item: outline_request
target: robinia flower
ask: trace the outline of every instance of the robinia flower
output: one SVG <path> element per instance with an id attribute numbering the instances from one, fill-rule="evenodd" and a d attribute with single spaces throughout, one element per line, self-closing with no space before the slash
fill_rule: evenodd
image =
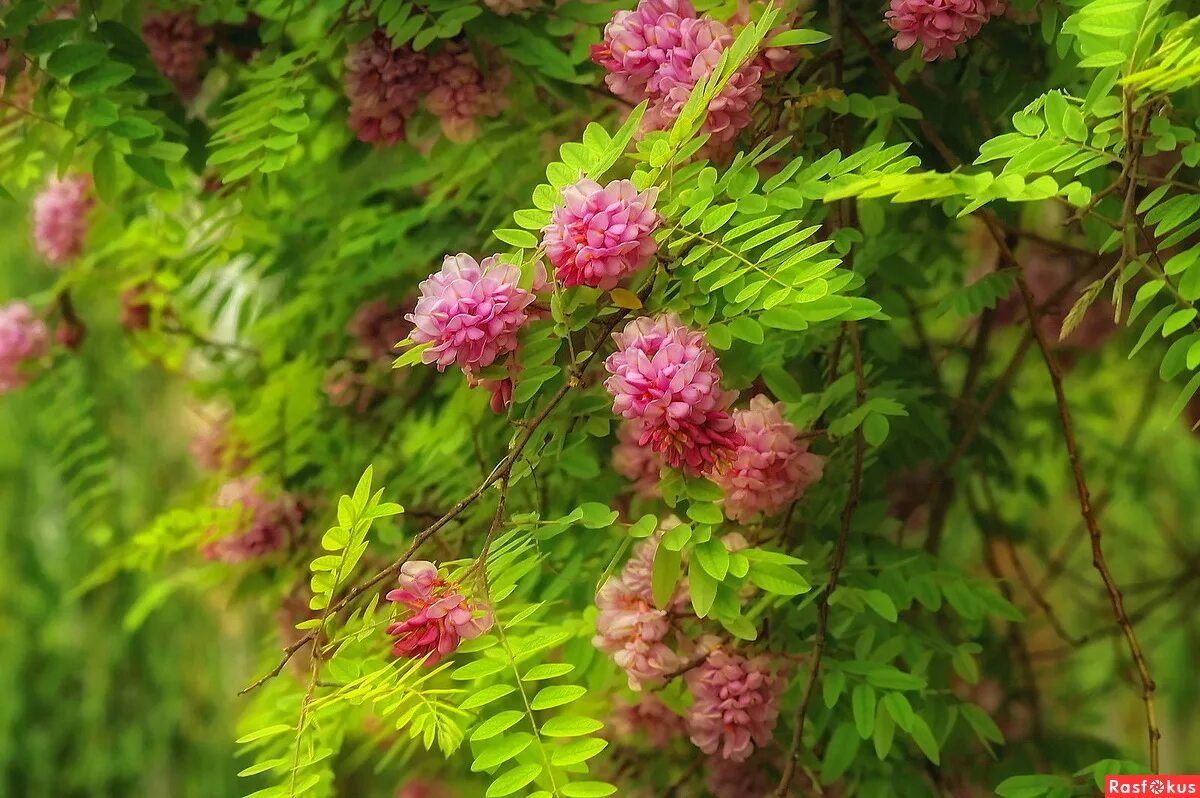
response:
<path id="1" fill-rule="evenodd" d="M 639 193 L 630 180 L 615 180 L 604 186 L 586 178 L 562 189 L 562 204 L 554 209 L 550 224 L 543 229 L 543 242 L 546 253 L 564 286 L 584 285 L 610 291 L 620 280 L 646 266 L 658 249 L 652 234 L 662 219 L 653 209 L 658 193 L 656 186 Z"/>
<path id="2" fill-rule="evenodd" d="M 33 229 L 35 246 L 40 255 L 53 265 L 62 265 L 81 252 L 88 227 L 87 215 L 94 203 L 91 193 L 91 177 L 83 175 L 76 175 L 62 180 L 52 179 L 47 186 L 35 199 L 33 205 Z"/>
<path id="3" fill-rule="evenodd" d="M 613 411 L 626 418 L 639 420 L 643 426 L 639 446 L 649 446 L 671 466 L 697 473 L 720 471 L 727 464 L 742 441 L 727 410 L 737 394 L 720 388 L 721 373 L 715 355 L 700 332 L 689 330 L 673 313 L 654 318 L 644 317 L 633 320 L 621 332 L 612 334 L 618 348 L 604 363 L 611 376 L 604 385 L 614 398 Z"/>
<path id="4" fill-rule="evenodd" d="M 393 622 L 387 629 L 387 634 L 397 638 L 392 650 L 393 656 L 423 659 L 425 667 L 433 667 L 444 657 L 456 650 L 462 641 L 477 638 L 491 628 L 494 619 L 490 607 L 469 601 L 458 585 L 440 578 L 436 565 L 427 561 L 410 561 L 402 566 L 399 582 L 400 587 L 389 592 L 386 598 L 403 606 L 410 612 L 407 618 Z"/>
<path id="5" fill-rule="evenodd" d="M 518 285 L 521 275 L 517 266 L 499 261 L 494 255 L 478 263 L 466 253 L 446 257 L 442 268 L 420 284 L 421 294 L 412 313 L 405 317 L 415 325 L 410 337 L 415 343 L 432 343 L 421 355 L 425 363 L 436 363 L 440 372 L 455 362 L 469 375 L 494 363 L 499 357 L 515 350 L 517 345 L 517 333 L 530 317 L 529 307 L 535 296 Z"/>
<path id="6" fill-rule="evenodd" d="M 679 656 L 663 641 L 672 627 L 667 613 L 655 607 L 652 600 L 630 587 L 618 576 L 610 576 L 597 594 L 596 603 L 600 610 L 596 623 L 598 632 L 593 638 L 593 645 L 611 656 L 615 664 L 625 671 L 630 689 L 640 691 L 643 684 L 656 682 L 679 667 Z"/>
<path id="7" fill-rule="evenodd" d="M 478 118 L 498 115 L 506 102 L 502 91 L 510 78 L 507 68 L 500 64 L 489 64 L 485 75 L 472 51 L 462 42 L 448 42 L 441 51 L 429 58 L 429 67 L 432 77 L 432 87 L 425 97 L 425 107 L 440 119 L 442 131 L 449 140 L 457 142 L 469 141 L 478 134 Z"/>
<path id="8" fill-rule="evenodd" d="M 236 474 L 246 469 L 250 464 L 245 445 L 234 437 L 230 428 L 230 416 L 228 412 L 223 412 L 208 420 L 205 420 L 195 433 L 189 445 L 189 450 L 194 460 L 201 469 L 214 472 L 223 470 Z"/>
<path id="9" fill-rule="evenodd" d="M 897 34 L 892 41 L 898 50 L 907 50 L 919 41 L 922 46 L 922 58 L 929 63 L 940 58 L 953 59 L 956 55 L 955 48 L 977 35 L 984 24 L 992 17 L 1004 13 L 1004 4 L 999 0 L 891 0 L 890 7 L 885 14 L 885 21 Z"/>
<path id="10" fill-rule="evenodd" d="M 44 355 L 48 348 L 49 338 L 46 326 L 33 312 L 27 303 L 18 300 L 0 307 L 0 393 L 8 392 L 22 387 L 28 383 L 29 377 L 25 364 Z"/>
<path id="11" fill-rule="evenodd" d="M 142 23 L 142 37 L 149 51 L 150 58 L 163 76 L 169 80 L 183 99 L 191 99 L 197 94 L 200 86 L 200 67 L 207 57 L 207 47 L 213 38 L 213 29 L 209 26 L 199 24 L 192 10 L 167 11 L 146 16 Z"/>
<path id="12" fill-rule="evenodd" d="M 807 442 L 799 438 L 796 428 L 782 417 L 783 406 L 759 394 L 752 399 L 748 408 L 733 413 L 734 428 L 743 439 L 728 467 L 715 478 L 725 493 L 724 512 L 732 520 L 747 522 L 760 513 L 770 515 L 782 510 L 802 495 L 807 487 L 820 479 L 823 472 L 824 458 L 807 451 Z"/>
<path id="13" fill-rule="evenodd" d="M 205 558 L 228 563 L 237 563 L 260 557 L 282 547 L 299 530 L 302 518 L 301 504 L 293 497 L 287 494 L 273 496 L 268 494 L 258 474 L 233 479 L 225 483 L 218 492 L 213 504 L 216 508 L 236 510 L 232 533 L 208 543 L 203 550 Z"/>
<path id="14" fill-rule="evenodd" d="M 683 20 L 696 18 L 696 12 L 687 0 L 642 0 L 633 11 L 625 10 L 617 11 L 605 28 L 603 42 L 592 46 L 591 59 L 607 71 L 605 81 L 611 91 L 618 96 L 636 104 L 649 96 L 647 85 L 659 68 L 669 60 L 671 52 L 680 45 L 682 38 L 680 30 Z"/>
<path id="15" fill-rule="evenodd" d="M 662 463 L 661 458 L 650 449 L 639 444 L 644 429 L 641 420 L 626 420 L 619 427 L 617 433 L 618 441 L 612 452 L 612 466 L 615 471 L 633 483 L 633 489 L 636 494 L 644 498 L 657 498 L 660 494 L 659 486 L 660 472 Z"/>
<path id="16" fill-rule="evenodd" d="M 427 57 L 408 46 L 394 47 L 385 31 L 377 29 L 372 35 L 352 47 L 345 58 L 344 91 L 350 102 L 349 126 L 361 141 L 382 146 L 391 146 L 404 137 L 407 119 L 417 111 L 421 98 L 434 87 Z"/>
<path id="17" fill-rule="evenodd" d="M 778 679 L 771 673 L 767 657 L 760 656 L 750 659 L 718 648 L 708 655 L 704 663 L 688 672 L 686 679 L 694 700 L 686 718 L 691 739 L 703 752 L 737 762 L 745 761 L 757 747 L 770 744 L 778 716 L 777 695 L 779 688 Z"/>
<path id="18" fill-rule="evenodd" d="M 719 757 L 713 757 L 708 763 L 708 773 L 705 783 L 714 798 L 767 798 L 773 794 L 776 782 L 768 768 L 757 757 L 751 762 L 736 762 Z"/>

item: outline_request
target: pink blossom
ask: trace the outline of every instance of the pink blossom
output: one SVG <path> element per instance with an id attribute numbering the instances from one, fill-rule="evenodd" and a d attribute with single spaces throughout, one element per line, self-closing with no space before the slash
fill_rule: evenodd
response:
<path id="1" fill-rule="evenodd" d="M 630 180 L 616 180 L 603 187 L 594 181 L 584 178 L 562 190 L 562 204 L 554 209 L 550 224 L 544 228 L 543 244 L 547 255 L 564 286 L 584 285 L 607 290 L 614 288 L 620 280 L 646 266 L 657 250 L 657 244 L 651 235 L 661 222 L 661 217 L 652 209 L 659 191 L 655 186 L 639 194 Z"/>
<path id="2" fill-rule="evenodd" d="M 641 0 L 634 11 L 619 10 L 605 27 L 603 42 L 592 47 L 591 59 L 607 70 L 605 81 L 611 91 L 618 96 L 635 103 L 647 98 L 649 93 L 647 85 L 654 74 L 669 59 L 671 52 L 681 44 L 681 24 L 686 19 L 695 19 L 697 13 L 687 0 Z"/>
<path id="3" fill-rule="evenodd" d="M 474 639 L 487 632 L 493 624 L 493 614 L 488 606 L 469 601 L 459 586 L 439 577 L 436 565 L 427 561 L 411 561 L 402 566 L 399 579 L 400 587 L 389 592 L 385 598 L 401 605 L 409 611 L 408 617 L 394 622 L 387 627 L 387 634 L 397 638 L 392 649 L 393 656 L 423 659 L 425 667 L 433 667 L 444 657 L 456 650 L 462 640 Z"/>
<path id="4" fill-rule="evenodd" d="M 35 248 L 52 265 L 62 265 L 81 252 L 88 227 L 87 214 L 94 204 L 91 194 L 91 176 L 77 175 L 62 180 L 52 179 L 44 190 L 35 198 L 33 206 L 33 221 Z"/>
<path id="5" fill-rule="evenodd" d="M 259 475 L 234 478 L 225 483 L 218 492 L 213 503 L 215 508 L 236 510 L 232 533 L 204 545 L 203 553 L 207 559 L 230 563 L 236 563 L 260 557 L 284 546 L 300 528 L 302 512 L 299 502 L 288 494 L 269 496 Z"/>
<path id="6" fill-rule="evenodd" d="M 660 495 L 659 484 L 661 465 L 661 458 L 650 449 L 639 444 L 643 430 L 643 423 L 637 419 L 624 421 L 619 427 L 617 433 L 618 441 L 612 452 L 612 464 L 615 471 L 633 483 L 633 489 L 636 494 L 644 498 L 656 498 Z"/>
<path id="7" fill-rule="evenodd" d="M 146 16 L 142 23 L 142 37 L 148 48 L 150 57 L 160 73 L 171 82 L 180 96 L 185 99 L 191 99 L 198 93 L 200 85 L 200 67 L 207 57 L 207 47 L 213 38 L 213 29 L 209 26 L 198 24 L 193 10 L 167 11 Z"/>
<path id="8" fill-rule="evenodd" d="M 616 709 L 611 718 L 611 727 L 619 738 L 628 738 L 638 734 L 644 735 L 646 740 L 652 747 L 661 749 L 667 747 L 686 730 L 684 720 L 651 692 L 642 695 L 636 703 L 631 703 L 618 696 L 616 703 Z"/>
<path id="9" fill-rule="evenodd" d="M 643 684 L 656 682 L 679 667 L 679 657 L 663 642 L 670 629 L 670 623 L 667 613 L 654 607 L 652 601 L 630 588 L 620 577 L 614 576 L 608 578 L 596 596 L 596 603 L 600 610 L 596 623 L 597 635 L 593 637 L 593 644 L 599 649 L 609 654 L 617 665 L 625 671 L 631 690 L 640 691 Z"/>
<path id="10" fill-rule="evenodd" d="M 771 673 L 767 657 L 760 656 L 749 659 L 721 648 L 711 653 L 702 665 L 688 672 L 687 681 L 693 697 L 687 720 L 691 739 L 704 753 L 739 762 L 746 760 L 757 746 L 767 746 L 771 741 L 778 714 L 777 695 L 779 688 L 778 679 Z"/>
<path id="11" fill-rule="evenodd" d="M 394 47 L 385 30 L 377 29 L 370 36 L 352 47 L 345 58 L 344 91 L 350 102 L 349 126 L 356 134 L 359 140 L 381 146 L 391 146 L 404 137 L 406 120 L 417 111 L 421 99 L 434 85 L 427 57 L 408 46 Z"/>
<path id="12" fill-rule="evenodd" d="M 436 54 L 429 58 L 429 67 L 434 83 L 425 98 L 425 107 L 440 119 L 443 132 L 450 141 L 462 142 L 469 141 L 478 134 L 478 117 L 498 116 L 505 103 L 503 90 L 509 79 L 508 69 L 499 64 L 490 65 L 485 75 L 471 50 L 462 42 L 449 42 Z"/>
<path id="13" fill-rule="evenodd" d="M 46 326 L 42 320 L 37 318 L 28 304 L 19 300 L 0 307 L 0 394 L 24 387 L 30 379 L 25 364 L 43 356 L 48 350 L 49 338 Z"/>
<path id="14" fill-rule="evenodd" d="M 412 314 L 405 317 L 415 325 L 411 337 L 414 342 L 433 344 L 422 353 L 423 363 L 436 363 L 440 371 L 455 362 L 469 374 L 493 364 L 500 356 L 516 350 L 517 333 L 529 318 L 529 306 L 534 300 L 534 294 L 518 286 L 520 271 L 515 265 L 499 262 L 494 255 L 479 263 L 468 255 L 446 256 L 442 269 L 420 283 L 421 295 Z"/>
<path id="15" fill-rule="evenodd" d="M 622 332 L 612 334 L 619 349 L 607 358 L 604 365 L 611 375 L 604 385 L 614 398 L 613 411 L 626 418 L 641 420 L 643 428 L 639 446 L 649 446 L 671 466 L 697 473 L 719 471 L 727 464 L 741 440 L 727 411 L 736 396 L 735 392 L 722 390 L 720 386 L 721 373 L 715 355 L 700 332 L 690 330 L 672 313 L 655 318 L 643 317 L 631 321 Z"/>
<path id="16" fill-rule="evenodd" d="M 406 316 L 413 310 L 413 303 L 409 302 L 394 304 L 382 299 L 377 299 L 365 303 L 359 307 L 345 329 L 366 353 L 369 358 L 381 360 L 390 359 L 396 355 L 395 344 L 407 338 L 412 327 Z"/>
<path id="17" fill-rule="evenodd" d="M 670 57 L 651 78 L 648 84 L 654 104 L 643 119 L 643 127 L 650 129 L 667 129 L 674 124 L 696 85 L 715 71 L 722 54 L 733 42 L 732 33 L 722 23 L 706 18 L 684 21 L 681 25 L 681 42 L 672 52 Z M 700 131 L 711 135 L 709 147 L 718 151 L 727 148 L 742 130 L 752 122 L 751 111 L 761 96 L 762 70 L 753 60 L 744 65 L 732 76 L 718 95 L 709 103 L 707 116 Z"/>
<path id="18" fill-rule="evenodd" d="M 733 413 L 734 428 L 742 439 L 728 468 L 715 479 L 725 492 L 724 513 L 732 520 L 747 522 L 759 514 L 771 515 L 784 509 L 801 495 L 807 487 L 820 479 L 823 471 L 824 459 L 807 451 L 807 442 L 800 439 L 794 426 L 782 417 L 783 406 L 772 402 L 764 396 L 758 395 L 751 400 L 749 408 Z"/>
<path id="19" fill-rule="evenodd" d="M 954 59 L 956 47 L 977 35 L 984 24 L 992 17 L 1004 13 L 1004 4 L 999 0 L 891 0 L 890 8 L 885 14 L 885 21 L 897 34 L 892 41 L 898 50 L 907 50 L 919 41 L 922 46 L 922 59 L 932 62 L 940 58 Z"/>

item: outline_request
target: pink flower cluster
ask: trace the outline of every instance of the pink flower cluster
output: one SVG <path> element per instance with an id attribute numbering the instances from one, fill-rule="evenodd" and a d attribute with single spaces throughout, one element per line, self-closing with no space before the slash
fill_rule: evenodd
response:
<path id="1" fill-rule="evenodd" d="M 61 180 L 52 179 L 47 186 L 35 199 L 33 205 L 33 230 L 35 247 L 41 256 L 54 265 L 62 265 L 81 252 L 88 227 L 87 215 L 94 203 L 91 193 L 92 182 L 90 176 L 78 175 Z"/>
<path id="2" fill-rule="evenodd" d="M 660 496 L 659 481 L 662 462 L 660 457 L 651 450 L 640 445 L 643 431 L 643 423 L 637 419 L 624 421 L 617 430 L 618 441 L 612 452 L 612 464 L 615 471 L 633 483 L 633 492 L 643 498 L 652 499 Z"/>
<path id="3" fill-rule="evenodd" d="M 504 104 L 503 90 L 508 80 L 508 72 L 503 66 L 493 65 L 484 73 L 471 50 L 462 42 L 447 42 L 440 51 L 431 55 L 415 51 L 407 45 L 395 47 L 384 30 L 379 29 L 350 50 L 345 60 L 344 91 L 350 102 L 349 125 L 361 141 L 389 147 L 405 137 L 407 121 L 419 108 L 422 102 L 428 111 L 439 117 L 444 134 L 453 141 L 468 141 L 478 133 L 478 117 L 498 115 Z"/>
<path id="4" fill-rule="evenodd" d="M 642 124 L 648 129 L 667 129 L 673 124 L 698 82 L 712 74 L 722 54 L 733 42 L 733 35 L 725 25 L 708 17 L 699 18 L 688 0 L 642 0 L 634 11 L 618 11 L 605 29 L 603 42 L 592 47 L 592 59 L 607 70 L 606 83 L 615 94 L 631 102 L 651 101 Z M 711 134 L 710 147 L 716 150 L 727 148 L 742 130 L 751 123 L 751 109 L 761 96 L 762 66 L 756 61 L 750 61 L 739 70 L 710 104 L 702 131 Z"/>
<path id="5" fill-rule="evenodd" d="M 978 34 L 984 24 L 992 17 L 1002 14 L 1005 9 L 1002 0 L 891 0 L 890 7 L 885 14 L 885 22 L 897 33 L 892 42 L 898 50 L 907 50 L 919 41 L 922 46 L 922 58 L 930 63 L 941 58 L 952 59 L 956 57 L 956 48 Z"/>
<path id="6" fill-rule="evenodd" d="M 29 376 L 23 365 L 45 354 L 48 348 L 49 340 L 47 328 L 41 319 L 37 318 L 28 304 L 22 301 L 15 301 L 0 307 L 0 393 L 8 392 L 22 387 L 28 383 Z"/>
<path id="7" fill-rule="evenodd" d="M 397 794 L 397 798 L 453 798 L 454 794 L 447 786 L 440 782 L 421 778 L 416 778 L 408 781 L 400 789 Z"/>
<path id="8" fill-rule="evenodd" d="M 405 318 L 415 326 L 410 337 L 415 342 L 433 344 L 422 353 L 424 363 L 436 363 L 440 372 L 452 364 L 457 364 L 470 376 L 476 371 L 491 365 L 500 357 L 516 350 L 517 333 L 530 317 L 530 306 L 534 300 L 534 294 L 518 285 L 521 275 L 517 266 L 499 261 L 495 255 L 477 263 L 470 255 L 462 253 L 444 258 L 443 267 L 420 284 L 420 295 L 413 312 Z"/>
<path id="9" fill-rule="evenodd" d="M 196 464 L 203 470 L 214 472 L 225 470 L 234 474 L 242 472 L 249 466 L 250 460 L 246 453 L 244 444 L 234 438 L 230 429 L 230 416 L 228 412 L 222 412 L 211 419 L 205 420 L 195 433 L 189 446 L 189 450 Z"/>
<path id="10" fill-rule="evenodd" d="M 233 478 L 222 486 L 214 501 L 214 506 L 221 509 L 233 509 L 237 510 L 232 533 L 206 544 L 203 550 L 205 558 L 226 563 L 237 563 L 257 558 L 283 547 L 300 528 L 302 513 L 300 503 L 292 496 L 286 494 L 271 496 L 258 475 Z"/>
<path id="11" fill-rule="evenodd" d="M 614 398 L 613 412 L 642 424 L 639 446 L 648 446 L 669 465 L 695 473 L 718 473 L 728 464 L 743 441 L 728 412 L 737 392 L 722 390 L 717 359 L 702 333 L 688 329 L 673 313 L 654 318 L 642 317 L 631 321 L 622 332 L 612 334 L 618 348 L 604 363 L 611 376 L 604 385 Z"/>
<path id="12" fill-rule="evenodd" d="M 442 50 L 430 57 L 429 67 L 433 80 L 433 86 L 425 98 L 426 108 L 440 119 L 442 131 L 449 140 L 457 142 L 469 141 L 478 134 L 478 118 L 497 116 L 505 105 L 503 90 L 509 79 L 508 69 L 499 63 L 487 64 L 486 73 L 482 70 L 475 56 L 464 42 L 448 42 Z"/>
<path id="13" fill-rule="evenodd" d="M 630 180 L 616 180 L 604 186 L 586 178 L 562 189 L 562 204 L 554 209 L 550 223 L 543 229 L 543 244 L 547 255 L 564 286 L 584 285 L 610 291 L 622 279 L 646 266 L 658 249 L 652 234 L 662 219 L 653 209 L 658 193 L 656 186 L 639 194 Z"/>
<path id="14" fill-rule="evenodd" d="M 743 440 L 734 455 L 729 467 L 715 478 L 725 492 L 724 513 L 732 520 L 747 522 L 759 514 L 771 515 L 784 509 L 801 495 L 807 487 L 821 479 L 825 459 L 807 451 L 807 442 L 798 438 L 797 429 L 782 417 L 783 406 L 759 394 L 751 400 L 749 407 L 733 414 L 734 428 Z"/>
<path id="15" fill-rule="evenodd" d="M 350 102 L 349 126 L 361 141 L 390 147 L 404 137 L 407 119 L 417 111 L 421 98 L 435 85 L 427 57 L 408 46 L 394 47 L 385 31 L 378 29 L 371 35 L 351 48 L 345 59 L 344 90 Z"/>
<path id="16" fill-rule="evenodd" d="M 757 747 L 770 744 L 778 715 L 777 699 L 780 688 L 779 680 L 771 671 L 769 661 L 763 655 L 748 659 L 720 648 L 710 653 L 703 664 L 689 672 L 686 678 L 694 700 L 688 712 L 687 723 L 691 739 L 703 752 L 737 762 L 745 761 Z"/>
<path id="17" fill-rule="evenodd" d="M 406 317 L 413 309 L 413 302 L 407 302 L 396 305 L 382 299 L 377 299 L 361 305 L 347 325 L 347 332 L 353 337 L 370 360 L 388 360 L 396 356 L 395 345 L 409 336 L 412 326 Z"/>
<path id="18" fill-rule="evenodd" d="M 170 80 L 179 95 L 186 100 L 190 100 L 198 93 L 200 86 L 200 69 L 207 56 L 207 47 L 213 39 L 213 29 L 209 26 L 198 24 L 194 12 L 190 10 L 162 12 L 146 16 L 142 23 L 142 37 L 149 50 L 150 58 L 163 76 Z"/>
<path id="19" fill-rule="evenodd" d="M 593 638 L 593 645 L 611 656 L 614 662 L 625 671 L 631 689 L 639 692 L 645 683 L 653 684 L 679 667 L 680 659 L 665 641 L 672 628 L 670 611 L 687 598 L 685 592 L 679 590 L 663 611 L 655 607 L 651 590 L 650 573 L 659 538 L 654 537 L 640 543 L 620 575 L 610 576 L 597 594 L 596 601 L 600 611 L 597 617 L 597 634 Z"/>
<path id="20" fill-rule="evenodd" d="M 407 618 L 393 622 L 387 629 L 387 634 L 397 638 L 392 650 L 393 656 L 423 659 L 425 667 L 433 667 L 444 657 L 456 650 L 462 640 L 474 639 L 487 632 L 493 624 L 493 614 L 486 605 L 472 603 L 466 597 L 459 586 L 440 578 L 436 564 L 426 561 L 411 561 L 403 564 L 399 580 L 400 587 L 389 592 L 386 598 L 403 606 L 410 612 Z"/>

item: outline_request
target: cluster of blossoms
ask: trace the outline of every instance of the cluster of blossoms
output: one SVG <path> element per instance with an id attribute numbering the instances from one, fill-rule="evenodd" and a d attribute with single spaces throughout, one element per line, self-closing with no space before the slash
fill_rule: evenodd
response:
<path id="1" fill-rule="evenodd" d="M 193 99 L 199 91 L 201 81 L 200 70 L 208 56 L 207 49 L 213 38 L 213 27 L 199 24 L 192 10 L 166 11 L 146 16 L 141 24 L 142 37 L 149 51 L 150 58 L 161 74 L 170 81 L 179 95 L 185 100 Z"/>
<path id="2" fill-rule="evenodd" d="M 631 102 L 651 101 L 642 124 L 648 129 L 667 129 L 675 122 L 696 84 L 713 73 L 723 52 L 732 44 L 734 36 L 726 25 L 709 17 L 699 18 L 688 0 L 642 0 L 634 11 L 618 11 L 605 29 L 603 42 L 592 47 L 592 59 L 607 70 L 606 83 L 615 94 Z M 710 103 L 702 131 L 711 135 L 710 148 L 719 151 L 728 147 L 742 130 L 750 124 L 752 108 L 762 95 L 760 82 L 763 75 L 762 62 L 755 60 L 745 64 L 729 80 L 718 96 Z"/>
<path id="3" fill-rule="evenodd" d="M 557 279 L 566 287 L 583 285 L 610 291 L 621 280 L 646 266 L 657 251 L 657 244 L 651 235 L 661 222 L 661 216 L 652 209 L 659 193 L 656 187 L 639 193 L 630 180 L 616 180 L 603 187 L 590 179 L 582 179 L 562 190 L 562 203 L 554 209 L 550 223 L 543 229 L 543 247 L 555 270 Z"/>
<path id="4" fill-rule="evenodd" d="M 0 393 L 8 392 L 22 387 L 30 380 L 24 364 L 45 354 L 49 343 L 48 331 L 42 320 L 36 317 L 29 305 L 22 301 L 15 301 L 0 308 Z"/>
<path id="5" fill-rule="evenodd" d="M 88 213 L 95 203 L 91 194 L 92 182 L 90 176 L 78 175 L 59 180 L 52 178 L 47 186 L 35 199 L 33 205 L 33 231 L 35 247 L 39 254 L 53 265 L 62 265 L 81 252 L 88 227 Z"/>
<path id="6" fill-rule="evenodd" d="M 549 289 L 544 269 L 539 264 L 535 269 L 531 290 L 520 287 L 521 271 L 516 265 L 500 261 L 498 256 L 487 257 L 481 263 L 465 253 L 445 257 L 443 267 L 420 284 L 420 294 L 413 311 L 405 317 L 413 326 L 410 339 L 417 344 L 431 344 L 422 353 L 423 363 L 436 364 L 440 372 L 453 363 L 461 368 L 472 386 L 483 385 L 492 395 L 492 408 L 500 413 L 511 401 L 514 377 L 519 369 L 513 358 L 518 345 L 518 331 L 538 313 L 534 307 L 535 293 Z M 510 375 L 503 379 L 483 379 L 478 376 L 480 371 L 502 360 Z"/>
<path id="7" fill-rule="evenodd" d="M 984 24 L 991 18 L 1005 12 L 1003 0 L 891 0 L 890 7 L 885 14 L 885 20 L 889 27 L 897 33 L 892 42 L 898 50 L 907 50 L 919 41 L 922 46 L 922 58 L 930 63 L 941 58 L 952 59 L 956 57 L 956 48 L 978 34 Z"/>
<path id="8" fill-rule="evenodd" d="M 468 601 L 460 586 L 439 577 L 437 565 L 427 561 L 411 561 L 403 564 L 399 580 L 400 587 L 389 592 L 385 597 L 410 611 L 407 618 L 393 622 L 387 629 L 387 634 L 397 638 L 392 650 L 393 656 L 423 659 L 425 667 L 433 667 L 444 657 L 456 650 L 462 640 L 474 639 L 487 632 L 492 626 L 493 616 L 489 606 Z"/>
<path id="9" fill-rule="evenodd" d="M 672 467 L 685 469 L 691 473 L 717 474 L 730 463 L 743 438 L 735 428 L 728 409 L 736 397 L 736 392 L 723 390 L 717 359 L 702 333 L 688 329 L 673 313 L 654 318 L 644 317 L 633 320 L 620 332 L 612 334 L 618 349 L 604 361 L 610 375 L 604 386 L 614 398 L 613 412 L 642 424 L 638 445 L 650 448 Z"/>
<path id="10" fill-rule="evenodd" d="M 728 468 L 717 474 L 716 481 L 725 491 L 724 513 L 731 520 L 747 522 L 760 513 L 770 515 L 781 511 L 802 495 L 806 488 L 821 479 L 825 459 L 807 451 L 807 442 L 799 438 L 796 428 L 782 417 L 783 406 L 759 395 L 752 399 L 748 408 L 736 411 L 733 415 L 734 429 L 741 439 Z"/>
<path id="11" fill-rule="evenodd" d="M 400 375 L 388 367 L 395 353 L 395 345 L 407 337 L 413 326 L 405 317 L 413 310 L 414 302 L 393 303 L 383 299 L 376 299 L 361 305 L 347 324 L 346 331 L 355 342 L 352 354 L 335 362 L 325 375 L 322 386 L 331 404 L 336 407 L 353 406 L 357 413 L 365 412 L 377 398 L 396 386 Z"/>
<path id="12" fill-rule="evenodd" d="M 226 563 L 238 563 L 257 558 L 282 548 L 300 528 L 303 513 L 300 503 L 288 494 L 270 495 L 261 478 L 255 475 L 234 478 L 223 485 L 215 496 L 214 507 L 237 510 L 231 533 L 206 544 L 203 550 L 205 558 Z"/>
<path id="13" fill-rule="evenodd" d="M 778 694 L 782 686 L 777 675 L 772 673 L 769 660 L 763 656 L 748 658 L 719 648 L 710 653 L 702 664 L 688 673 L 686 679 L 694 701 L 688 710 L 687 725 L 692 742 L 705 753 L 737 762 L 745 761 L 757 747 L 770 744 L 778 715 Z"/>
<path id="14" fill-rule="evenodd" d="M 351 48 L 345 60 L 344 90 L 350 102 L 349 125 L 361 141 L 389 147 L 404 138 L 408 119 L 417 112 L 423 100 L 426 109 L 438 117 L 445 135 L 453 141 L 468 141 L 478 133 L 478 117 L 498 115 L 503 106 L 503 89 L 508 79 L 508 73 L 501 67 L 490 68 L 485 75 L 473 54 L 462 42 L 448 42 L 441 51 L 431 55 L 416 51 L 407 45 L 395 47 L 384 30 L 375 30 L 371 36 Z"/>
<path id="15" fill-rule="evenodd" d="M 655 607 L 651 585 L 652 565 L 661 535 L 657 535 L 639 544 L 619 575 L 609 577 L 596 595 L 596 603 L 600 611 L 596 619 L 597 632 L 592 641 L 597 648 L 609 654 L 617 665 L 625 671 L 631 690 L 640 691 L 643 685 L 657 683 L 666 675 L 678 669 L 681 663 L 679 656 L 665 641 L 672 628 L 671 613 L 681 607 L 687 600 L 686 588 L 681 585 L 663 610 Z"/>

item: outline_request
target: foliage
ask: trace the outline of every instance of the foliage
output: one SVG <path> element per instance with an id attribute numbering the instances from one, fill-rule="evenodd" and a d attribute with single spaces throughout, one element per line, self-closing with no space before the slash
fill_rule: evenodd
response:
<path id="1" fill-rule="evenodd" d="M 4 786 L 17 795 L 486 796 L 724 795 L 722 777 L 755 794 L 1091 796 L 1107 775 L 1196 768 L 1195 492 L 1200 371 L 1200 158 L 1196 8 L 1172 0 L 1017 2 L 959 47 L 956 62 L 895 51 L 893 16 L 856 4 L 699 3 L 699 13 L 729 26 L 671 95 L 627 87 L 597 66 L 629 2 L 197 2 L 171 7 L 204 33 L 187 45 L 200 73 L 194 97 L 180 91 L 140 24 L 159 8 L 110 0 L 65 9 L 21 0 L 0 5 L 0 201 L 5 209 L 3 299 L 27 298 L 60 339 L 47 353 L 16 365 L 31 383 L 0 395 L 6 552 L 0 578 L 15 586 L 0 625 L 0 671 L 23 690 L 0 714 Z M 611 356 L 631 320 L 667 314 L 713 350 L 720 366 L 660 370 L 631 406 L 671 383 L 673 422 L 718 391 L 700 424 L 744 424 L 756 396 L 781 414 L 769 434 L 706 450 L 714 465 L 671 467 L 652 414 L 615 416 Z M 556 283 L 541 236 L 572 189 L 622 180 L 659 214 L 644 264 L 613 289 Z M 455 252 L 512 264 L 513 281 L 488 299 L 526 297 L 519 331 L 482 362 L 427 363 L 434 352 L 422 314 L 484 324 L 452 346 L 486 337 L 491 305 L 428 277 Z M 766 737 L 749 732 L 749 761 L 702 747 L 698 682 L 719 651 L 768 670 Z M 96 198 L 81 256 L 56 272 L 21 242 L 46 234 L 33 209 L 47 180 L 89 174 Z M 395 146 L 370 145 L 347 126 L 349 81 L 380 92 L 368 110 L 400 132 Z M 410 101 L 346 57 L 379 30 L 393 48 L 375 53 L 424 94 Z M 734 490 L 785 497 L 748 523 L 732 518 Z M 401 657 L 410 620 L 444 659 Z M 620 634 L 644 634 L 640 660 L 611 656 Z"/>

